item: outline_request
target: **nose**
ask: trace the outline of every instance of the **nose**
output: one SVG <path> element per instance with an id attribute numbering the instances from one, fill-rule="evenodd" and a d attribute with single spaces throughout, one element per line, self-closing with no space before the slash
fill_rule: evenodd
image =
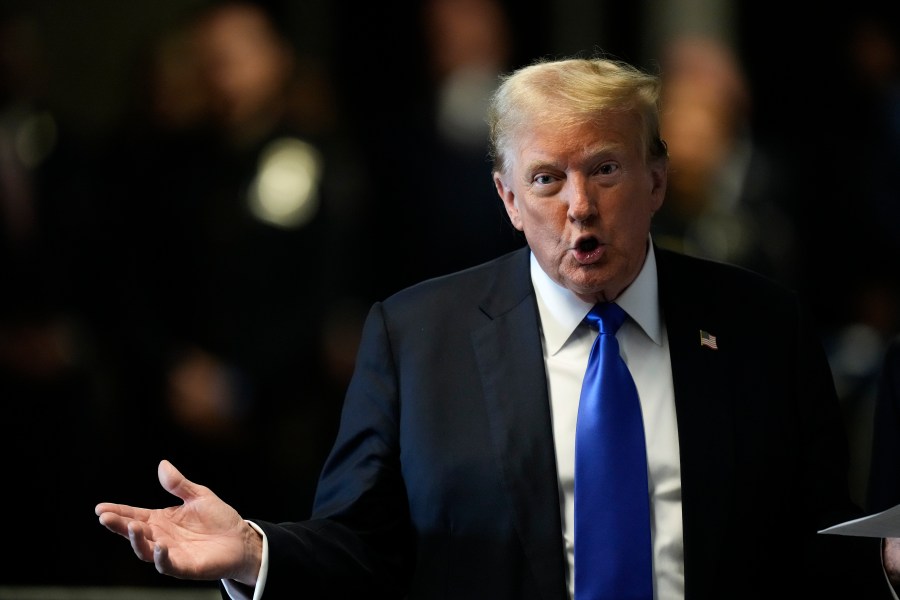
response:
<path id="1" fill-rule="evenodd" d="M 566 194 L 568 205 L 568 216 L 571 221 L 583 223 L 588 221 L 597 215 L 597 203 L 586 179 L 579 176 L 567 178 Z"/>

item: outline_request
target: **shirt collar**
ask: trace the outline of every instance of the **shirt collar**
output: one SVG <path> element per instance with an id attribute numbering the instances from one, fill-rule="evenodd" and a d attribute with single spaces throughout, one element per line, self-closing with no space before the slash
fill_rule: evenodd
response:
<path id="1" fill-rule="evenodd" d="M 530 272 L 537 299 L 544 339 L 548 354 L 552 355 L 560 350 L 593 306 L 581 300 L 572 292 L 556 283 L 543 271 L 532 252 L 530 262 Z M 657 268 L 652 241 L 648 241 L 648 250 L 646 259 L 637 277 L 615 301 L 628 314 L 654 343 L 662 345 L 662 321 L 659 308 L 658 295 Z"/>

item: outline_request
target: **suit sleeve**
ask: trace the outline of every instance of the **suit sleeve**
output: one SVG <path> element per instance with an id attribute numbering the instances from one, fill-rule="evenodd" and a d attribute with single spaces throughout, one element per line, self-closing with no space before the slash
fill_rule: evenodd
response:
<path id="1" fill-rule="evenodd" d="M 805 489 L 812 491 L 807 501 L 817 509 L 813 510 L 816 530 L 863 515 L 863 511 L 850 499 L 848 473 L 849 461 L 847 436 L 829 365 L 822 345 L 808 313 L 803 312 L 801 319 L 799 396 L 804 399 L 804 410 L 808 417 L 804 443 L 807 464 L 814 466 L 807 470 Z M 871 538 L 818 534 L 815 538 L 813 551 L 807 554 L 810 589 L 815 589 L 817 598 L 848 598 L 889 599 L 893 595 L 885 579 L 881 564 L 880 540 Z"/>
<path id="2" fill-rule="evenodd" d="M 871 461 L 868 486 L 867 507 L 870 512 L 880 512 L 900 503 L 900 336 L 893 339 L 887 350 L 878 382 L 874 416 Z"/>

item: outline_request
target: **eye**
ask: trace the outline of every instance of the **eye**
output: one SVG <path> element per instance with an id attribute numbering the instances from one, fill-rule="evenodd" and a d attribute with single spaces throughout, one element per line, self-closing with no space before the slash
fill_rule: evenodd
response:
<path id="1" fill-rule="evenodd" d="M 547 171 L 533 174 L 529 186 L 530 191 L 537 196 L 542 197 L 550 197 L 557 193 L 564 177 Z"/>
<path id="2" fill-rule="evenodd" d="M 597 169 L 597 173 L 601 175 L 609 175 L 613 174 L 620 168 L 618 164 L 613 162 L 603 162 Z"/>

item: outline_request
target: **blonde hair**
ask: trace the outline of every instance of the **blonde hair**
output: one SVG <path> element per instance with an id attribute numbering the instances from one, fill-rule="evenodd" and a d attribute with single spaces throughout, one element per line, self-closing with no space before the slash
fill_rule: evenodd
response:
<path id="1" fill-rule="evenodd" d="M 504 173 L 508 165 L 508 155 L 516 134 L 531 123 L 555 124 L 562 128 L 598 119 L 601 115 L 615 112 L 636 114 L 642 122 L 641 142 L 645 149 L 645 160 L 667 157 L 666 147 L 659 135 L 659 102 L 661 82 L 658 76 L 643 71 L 625 62 L 603 58 L 586 59 L 572 58 L 558 60 L 541 59 L 502 78 L 500 85 L 492 97 L 488 112 L 488 121 L 490 129 L 490 153 L 495 172 Z"/>

